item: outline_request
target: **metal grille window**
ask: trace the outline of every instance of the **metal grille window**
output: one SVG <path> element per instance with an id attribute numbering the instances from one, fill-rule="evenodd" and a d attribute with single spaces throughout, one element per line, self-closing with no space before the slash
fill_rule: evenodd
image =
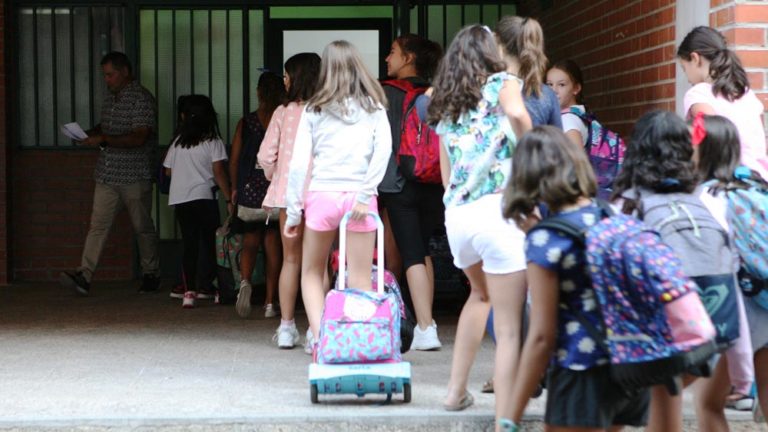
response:
<path id="1" fill-rule="evenodd" d="M 83 7 L 26 7 L 18 9 L 18 24 L 19 130 L 19 142 L 22 147 L 71 147 L 73 142 L 59 133 L 59 125 L 76 120 L 86 129 L 99 121 L 99 111 L 106 89 L 98 69 L 101 57 L 111 50 L 124 51 L 124 28 L 125 12 L 123 7 L 99 6 Z"/>
<path id="2" fill-rule="evenodd" d="M 410 26 L 411 32 L 422 34 L 432 40 L 439 43 L 446 49 L 460 29 L 466 25 L 480 23 L 493 28 L 499 19 L 506 15 L 515 15 L 517 7 L 510 1 L 497 1 L 475 2 L 475 4 L 465 4 L 469 2 L 445 1 L 429 1 L 421 4 L 411 12 Z"/>
<path id="3" fill-rule="evenodd" d="M 139 59 L 140 83 L 156 96 L 158 108 L 158 126 L 159 144 L 163 149 L 170 144 L 176 126 L 177 100 L 180 95 L 199 94 L 210 96 L 218 115 L 219 125 L 224 143 L 230 145 L 237 123 L 242 116 L 257 106 L 255 88 L 261 68 L 264 64 L 263 11 L 243 8 L 153 9 L 148 8 L 139 10 Z M 178 237 L 172 210 L 167 204 L 167 195 L 156 195 L 155 220 L 161 239 L 174 239 Z"/>

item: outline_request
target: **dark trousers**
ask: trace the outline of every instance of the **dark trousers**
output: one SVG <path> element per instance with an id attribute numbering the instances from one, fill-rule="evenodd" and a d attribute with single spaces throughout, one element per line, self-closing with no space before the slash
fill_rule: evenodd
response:
<path id="1" fill-rule="evenodd" d="M 198 291 L 203 288 L 210 288 L 202 284 L 209 284 L 215 277 L 216 264 L 215 249 L 215 233 L 220 223 L 217 200 L 207 200 L 203 199 L 187 202 L 175 205 L 176 216 L 181 230 L 183 245 L 183 272 L 186 289 Z M 198 278 L 198 265 L 201 273 Z"/>

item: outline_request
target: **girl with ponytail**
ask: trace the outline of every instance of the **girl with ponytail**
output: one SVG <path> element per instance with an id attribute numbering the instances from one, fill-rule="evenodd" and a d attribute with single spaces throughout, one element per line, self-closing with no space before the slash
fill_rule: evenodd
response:
<path id="1" fill-rule="evenodd" d="M 519 76 L 524 82 L 523 90 L 524 102 L 532 121 L 533 126 L 544 125 L 552 125 L 562 129 L 562 121 L 557 96 L 553 90 L 544 83 L 545 75 L 548 61 L 544 51 L 544 37 L 542 29 L 538 21 L 532 18 L 525 18 L 517 16 L 505 16 L 496 25 L 495 32 L 507 66 L 507 72 Z"/>
<path id="2" fill-rule="evenodd" d="M 768 160 L 762 116 L 764 107 L 750 88 L 746 73 L 736 53 L 728 49 L 726 39 L 717 31 L 707 26 L 698 26 L 685 36 L 676 53 L 689 82 L 694 86 L 685 93 L 684 106 L 686 116 L 693 118 L 700 112 L 707 115 L 720 115 L 729 119 L 735 124 L 739 132 L 741 148 L 741 163 L 758 172 L 763 178 L 768 180 Z"/>

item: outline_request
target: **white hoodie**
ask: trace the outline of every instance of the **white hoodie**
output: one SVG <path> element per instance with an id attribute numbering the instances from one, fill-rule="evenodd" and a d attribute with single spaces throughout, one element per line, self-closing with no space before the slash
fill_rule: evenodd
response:
<path id="1" fill-rule="evenodd" d="M 299 124 L 290 164 L 287 191 L 287 226 L 295 226 L 300 223 L 304 197 L 302 196 L 305 179 L 311 157 L 313 163 L 308 191 L 319 191 L 354 192 L 358 203 L 368 204 L 372 196 L 377 195 L 377 188 L 383 177 L 392 151 L 392 137 L 386 110 L 382 107 L 371 113 L 366 112 L 356 100 L 348 99 L 343 107 L 339 105 L 326 106 L 320 113 L 305 109 Z"/>

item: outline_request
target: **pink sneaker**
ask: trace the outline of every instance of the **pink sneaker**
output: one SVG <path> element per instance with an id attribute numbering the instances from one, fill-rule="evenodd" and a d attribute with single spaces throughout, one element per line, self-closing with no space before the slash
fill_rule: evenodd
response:
<path id="1" fill-rule="evenodd" d="M 186 291 L 184 294 L 183 298 L 182 307 L 185 308 L 194 308 L 195 306 L 195 301 L 197 297 L 197 296 L 196 292 L 192 291 Z"/>

